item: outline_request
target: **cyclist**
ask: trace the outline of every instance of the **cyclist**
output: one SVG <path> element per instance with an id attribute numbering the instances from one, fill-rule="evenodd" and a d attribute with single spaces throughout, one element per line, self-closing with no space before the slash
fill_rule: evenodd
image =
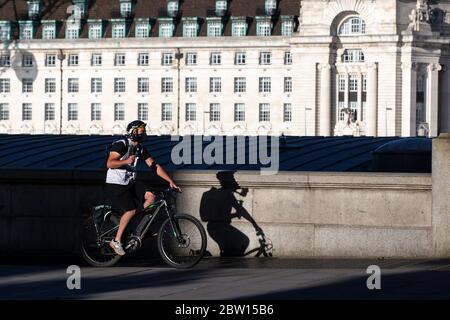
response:
<path id="1" fill-rule="evenodd" d="M 146 208 L 155 201 L 155 197 L 153 193 L 147 190 L 145 186 L 136 181 L 136 166 L 138 158 L 144 161 L 148 166 L 153 168 L 159 176 L 168 182 L 171 188 L 181 190 L 168 175 L 161 165 L 157 164 L 145 147 L 141 144 L 146 138 L 146 123 L 139 120 L 135 120 L 128 124 L 125 138 L 114 142 L 111 147 L 106 165 L 108 169 L 106 177 L 106 192 L 109 199 L 109 204 L 116 208 L 123 213 L 115 239 L 110 242 L 110 246 L 117 254 L 122 256 L 125 254 L 121 242 L 121 238 L 126 227 L 137 211 L 141 204 L 142 194 L 144 194 L 145 201 L 143 207 Z"/>

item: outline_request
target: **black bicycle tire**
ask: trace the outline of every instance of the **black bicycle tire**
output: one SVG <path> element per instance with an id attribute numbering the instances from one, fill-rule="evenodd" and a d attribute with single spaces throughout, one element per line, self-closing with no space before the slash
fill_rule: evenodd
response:
<path id="1" fill-rule="evenodd" d="M 80 233 L 81 237 L 80 236 L 81 244 L 81 250 L 82 256 L 86 262 L 90 265 L 94 267 L 110 267 L 118 263 L 119 261 L 122 257 L 118 255 L 115 255 L 112 259 L 107 262 L 100 262 L 92 258 L 88 253 L 85 248 L 84 243 L 84 235 L 85 225 L 89 223 L 93 224 L 92 217 L 90 217 L 82 223 L 82 228 Z"/>
<path id="2" fill-rule="evenodd" d="M 204 255 L 206 251 L 207 243 L 207 239 L 206 232 L 203 226 L 199 220 L 192 216 L 187 214 L 178 214 L 174 216 L 174 219 L 179 219 L 183 218 L 193 222 L 200 232 L 202 240 L 202 246 L 201 244 L 200 254 L 196 258 L 196 259 L 191 262 L 187 264 L 178 264 L 172 261 L 165 253 L 162 243 L 162 237 L 163 231 L 166 225 L 171 222 L 168 217 L 162 224 L 159 230 L 157 238 L 157 245 L 160 255 L 165 262 L 170 266 L 179 269 L 187 269 L 193 267 L 200 262 Z"/>

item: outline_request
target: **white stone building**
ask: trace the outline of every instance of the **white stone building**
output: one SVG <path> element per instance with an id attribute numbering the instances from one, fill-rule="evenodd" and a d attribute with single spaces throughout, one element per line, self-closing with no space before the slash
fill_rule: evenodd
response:
<path id="1" fill-rule="evenodd" d="M 139 118 L 148 121 L 150 134 L 296 135 L 434 136 L 450 130 L 450 1 L 400 0 L 179 0 L 55 0 L 7 0 L 0 5 L 0 133 L 122 134 L 129 121 Z"/>

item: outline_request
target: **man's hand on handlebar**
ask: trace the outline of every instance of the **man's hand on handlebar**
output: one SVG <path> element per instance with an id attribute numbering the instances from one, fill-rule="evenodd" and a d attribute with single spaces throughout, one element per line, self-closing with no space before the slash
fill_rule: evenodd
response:
<path id="1" fill-rule="evenodd" d="M 177 190 L 181 193 L 182 192 L 181 188 L 176 185 L 173 181 L 170 181 L 169 184 L 171 189 L 173 189 Z"/>

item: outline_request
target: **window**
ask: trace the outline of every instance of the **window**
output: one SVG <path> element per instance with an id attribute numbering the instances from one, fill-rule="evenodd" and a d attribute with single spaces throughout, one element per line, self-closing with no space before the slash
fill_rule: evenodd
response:
<path id="1" fill-rule="evenodd" d="M 260 21 L 262 20 L 258 21 L 257 22 L 257 36 L 270 36 L 272 32 L 272 25 L 271 21 L 264 20 Z"/>
<path id="2" fill-rule="evenodd" d="M 362 107 L 361 105 L 362 110 L 361 115 L 361 121 L 366 121 L 367 113 L 366 105 L 366 101 L 362 101 Z"/>
<path id="3" fill-rule="evenodd" d="M 260 77 L 259 80 L 259 92 L 262 93 L 270 93 L 271 91 L 271 78 L 269 77 Z"/>
<path id="4" fill-rule="evenodd" d="M 66 27 L 66 39 L 79 39 L 80 27 L 78 23 L 71 23 L 67 22 Z"/>
<path id="5" fill-rule="evenodd" d="M 187 103 L 186 106 L 186 113 L 185 117 L 186 121 L 196 121 L 196 104 L 194 103 Z"/>
<path id="6" fill-rule="evenodd" d="M 245 104 L 241 103 L 236 103 L 234 106 L 234 121 L 237 122 L 241 121 L 245 121 Z"/>
<path id="7" fill-rule="evenodd" d="M 220 104 L 218 103 L 211 103 L 210 106 L 210 121 L 212 122 L 216 121 L 220 121 Z"/>
<path id="8" fill-rule="evenodd" d="M 169 93 L 173 92 L 173 78 L 169 78 L 165 77 L 161 79 L 161 92 L 164 93 Z"/>
<path id="9" fill-rule="evenodd" d="M 33 80 L 31 79 L 22 79 L 22 92 L 25 93 L 32 93 L 33 91 Z"/>
<path id="10" fill-rule="evenodd" d="M 221 53 L 219 52 L 213 52 L 212 54 L 211 52 L 210 60 L 210 64 L 213 65 L 220 65 L 221 63 Z"/>
<path id="11" fill-rule="evenodd" d="M 68 60 L 68 66 L 78 66 L 79 64 L 79 58 L 78 54 L 70 54 Z"/>
<path id="12" fill-rule="evenodd" d="M 197 78 L 193 77 L 187 77 L 185 80 L 185 92 L 188 93 L 196 93 L 197 91 Z"/>
<path id="13" fill-rule="evenodd" d="M 216 4 L 215 8 L 216 14 L 220 16 L 224 14 L 227 10 L 227 1 L 225 0 L 216 0 Z"/>
<path id="14" fill-rule="evenodd" d="M 121 15 L 124 17 L 129 17 L 132 13 L 132 5 L 131 1 L 124 1 L 120 3 L 120 7 Z"/>
<path id="15" fill-rule="evenodd" d="M 198 24 L 196 20 L 192 21 L 193 20 L 185 20 L 183 23 L 183 37 L 197 37 L 198 35 Z"/>
<path id="16" fill-rule="evenodd" d="M 28 121 L 32 120 L 32 104 L 30 103 L 23 103 L 22 106 L 22 121 Z"/>
<path id="17" fill-rule="evenodd" d="M 293 60 L 292 53 L 290 52 L 285 52 L 284 57 L 284 64 L 287 65 L 292 65 Z"/>
<path id="18" fill-rule="evenodd" d="M 34 31 L 33 25 L 30 21 L 29 23 L 20 24 L 20 39 L 25 40 L 29 40 L 33 39 Z"/>
<path id="19" fill-rule="evenodd" d="M 172 104 L 170 103 L 163 103 L 162 106 L 162 121 L 172 121 Z"/>
<path id="20" fill-rule="evenodd" d="M 345 109 L 345 102 L 340 101 L 338 104 L 338 121 L 344 121 L 345 117 L 345 114 L 343 110 Z"/>
<path id="21" fill-rule="evenodd" d="M 290 19 L 283 19 L 282 24 L 282 36 L 291 36 L 293 32 L 294 26 L 294 24 L 292 18 Z"/>
<path id="22" fill-rule="evenodd" d="M 238 77 L 234 78 L 234 92 L 237 93 L 241 93 L 246 92 L 246 78 L 244 77 Z"/>
<path id="23" fill-rule="evenodd" d="M 114 81 L 114 92 L 117 93 L 124 93 L 126 88 L 125 79 L 126 78 L 115 78 Z"/>
<path id="24" fill-rule="evenodd" d="M 46 56 L 45 65 L 48 67 L 52 67 L 56 66 L 56 58 L 57 58 L 55 54 L 47 54 Z"/>
<path id="25" fill-rule="evenodd" d="M 159 26 L 159 37 L 164 38 L 174 37 L 173 36 L 174 30 L 174 26 L 173 22 L 161 22 Z"/>
<path id="26" fill-rule="evenodd" d="M 11 39 L 11 26 L 10 22 L 3 22 L 1 23 L 0 24 L 0 41 L 7 41 Z"/>
<path id="27" fill-rule="evenodd" d="M 0 67 L 9 67 L 10 65 L 10 55 L 0 55 Z"/>
<path id="28" fill-rule="evenodd" d="M 214 20 L 210 20 L 209 22 L 208 20 L 207 36 L 210 37 L 218 37 L 222 36 L 223 25 L 221 21 Z"/>
<path id="29" fill-rule="evenodd" d="M 271 63 L 272 53 L 268 52 L 261 52 L 260 55 L 260 64 L 263 65 L 270 65 Z"/>
<path id="30" fill-rule="evenodd" d="M 138 65 L 143 66 L 148 66 L 149 64 L 149 54 L 147 53 L 140 53 L 138 59 Z"/>
<path id="31" fill-rule="evenodd" d="M 270 121 L 270 104 L 266 103 L 263 103 L 259 105 L 259 121 L 261 122 Z"/>
<path id="32" fill-rule="evenodd" d="M 92 103 L 91 106 L 91 121 L 101 121 L 101 104 L 99 103 Z"/>
<path id="33" fill-rule="evenodd" d="M 197 53 L 187 53 L 186 56 L 186 65 L 196 65 L 197 63 Z"/>
<path id="34" fill-rule="evenodd" d="M 125 119 L 125 107 L 123 103 L 115 103 L 114 110 L 114 121 L 124 121 Z"/>
<path id="35" fill-rule="evenodd" d="M 124 22 L 114 22 L 112 28 L 112 38 L 125 38 L 126 36 L 126 23 Z"/>
<path id="36" fill-rule="evenodd" d="M 78 119 L 78 104 L 76 103 L 69 103 L 68 106 L 68 121 L 77 121 Z"/>
<path id="37" fill-rule="evenodd" d="M 285 77 L 284 80 L 284 92 L 287 93 L 291 93 L 293 88 L 292 83 L 292 77 Z"/>
<path id="38" fill-rule="evenodd" d="M 358 49 L 347 49 L 349 50 L 345 50 L 343 56 L 343 62 L 352 63 L 364 62 L 365 60 L 364 54 L 363 54 L 362 50 Z"/>
<path id="39" fill-rule="evenodd" d="M 126 55 L 123 53 L 116 53 L 115 56 L 115 66 L 124 66 L 126 63 Z"/>
<path id="40" fill-rule="evenodd" d="M 89 24 L 89 39 L 97 39 L 102 38 L 102 33 L 103 35 L 102 28 L 102 23 L 100 22 L 97 22 Z"/>
<path id="41" fill-rule="evenodd" d="M 210 93 L 220 93 L 221 91 L 221 78 L 219 77 L 213 77 L 211 78 L 210 79 Z"/>
<path id="42" fill-rule="evenodd" d="M 341 25 L 339 29 L 339 35 L 348 36 L 365 34 L 366 32 L 366 24 L 364 20 L 359 17 L 351 17 L 347 19 L 341 24 Z"/>
<path id="43" fill-rule="evenodd" d="M 33 62 L 33 56 L 31 55 L 23 55 L 22 60 L 22 66 L 25 67 L 32 67 L 34 63 Z"/>
<path id="44" fill-rule="evenodd" d="M 265 0 L 265 10 L 268 15 L 272 15 L 277 8 L 277 0 Z"/>
<path id="45" fill-rule="evenodd" d="M 75 6 L 75 10 L 73 11 L 73 15 L 74 14 L 81 19 L 82 18 L 85 16 L 86 9 L 84 1 L 86 0 L 73 0 Z"/>
<path id="46" fill-rule="evenodd" d="M 45 81 L 45 93 L 55 93 L 56 91 L 56 79 L 54 78 L 46 78 Z"/>
<path id="47" fill-rule="evenodd" d="M 91 78 L 91 93 L 102 93 L 102 78 Z"/>
<path id="48" fill-rule="evenodd" d="M 0 79 L 0 93 L 10 93 L 10 79 Z"/>
<path id="49" fill-rule="evenodd" d="M 423 76 L 418 76 L 417 79 L 417 92 L 423 93 L 425 88 L 425 80 Z"/>
<path id="50" fill-rule="evenodd" d="M 339 92 L 345 92 L 346 81 L 345 81 L 346 76 L 342 74 L 341 73 L 338 77 L 338 88 Z"/>
<path id="51" fill-rule="evenodd" d="M 362 90 L 363 92 L 367 92 L 367 75 L 364 74 L 362 80 Z"/>
<path id="52" fill-rule="evenodd" d="M 68 92 L 71 93 L 78 93 L 79 91 L 79 79 L 77 78 L 69 78 L 68 81 Z"/>
<path id="53" fill-rule="evenodd" d="M 349 78 L 349 92 L 357 92 L 358 90 L 358 75 L 350 75 Z"/>
<path id="54" fill-rule="evenodd" d="M 138 93 L 148 93 L 149 91 L 149 78 L 138 78 Z"/>
<path id="55" fill-rule="evenodd" d="M 164 66 L 168 66 L 172 65 L 174 56 L 173 53 L 163 53 L 162 56 L 162 65 Z"/>
<path id="56" fill-rule="evenodd" d="M 28 14 L 30 19 L 34 19 L 39 15 L 40 9 L 40 5 L 39 1 L 35 0 L 36 1 L 29 1 L 28 4 Z"/>
<path id="57" fill-rule="evenodd" d="M 174 16 L 178 13 L 179 7 L 178 0 L 169 0 L 167 4 L 167 10 L 170 16 Z"/>
<path id="58" fill-rule="evenodd" d="M 102 64 L 102 55 L 100 54 L 92 54 L 91 62 L 92 66 L 101 66 Z"/>
<path id="59" fill-rule="evenodd" d="M 283 107 L 283 121 L 286 122 L 291 122 L 292 120 L 292 105 L 289 103 L 285 103 Z"/>
<path id="60" fill-rule="evenodd" d="M 136 38 L 146 38 L 150 37 L 150 30 L 151 32 L 150 23 L 147 21 L 138 21 L 135 28 L 135 34 Z"/>
<path id="61" fill-rule="evenodd" d="M 235 55 L 235 64 L 238 65 L 245 65 L 246 63 L 246 53 L 244 52 L 237 52 Z"/>
<path id="62" fill-rule="evenodd" d="M 5 103 L 0 103 L 0 121 L 5 121 L 9 120 L 9 104 Z"/>
<path id="63" fill-rule="evenodd" d="M 55 23 L 43 23 L 42 32 L 42 39 L 47 40 L 55 39 L 56 37 L 56 27 Z"/>
<path id="64" fill-rule="evenodd" d="M 138 103 L 138 120 L 145 121 L 149 120 L 148 119 L 148 111 L 149 113 L 148 107 L 148 103 Z"/>
<path id="65" fill-rule="evenodd" d="M 45 111 L 44 109 L 45 116 L 45 121 L 54 121 L 55 119 L 55 104 L 53 103 L 45 103 Z"/>
<path id="66" fill-rule="evenodd" d="M 233 21 L 232 24 L 232 36 L 237 37 L 242 37 L 247 35 L 247 27 L 248 29 L 247 22 L 245 21 L 239 20 L 237 21 Z"/>

